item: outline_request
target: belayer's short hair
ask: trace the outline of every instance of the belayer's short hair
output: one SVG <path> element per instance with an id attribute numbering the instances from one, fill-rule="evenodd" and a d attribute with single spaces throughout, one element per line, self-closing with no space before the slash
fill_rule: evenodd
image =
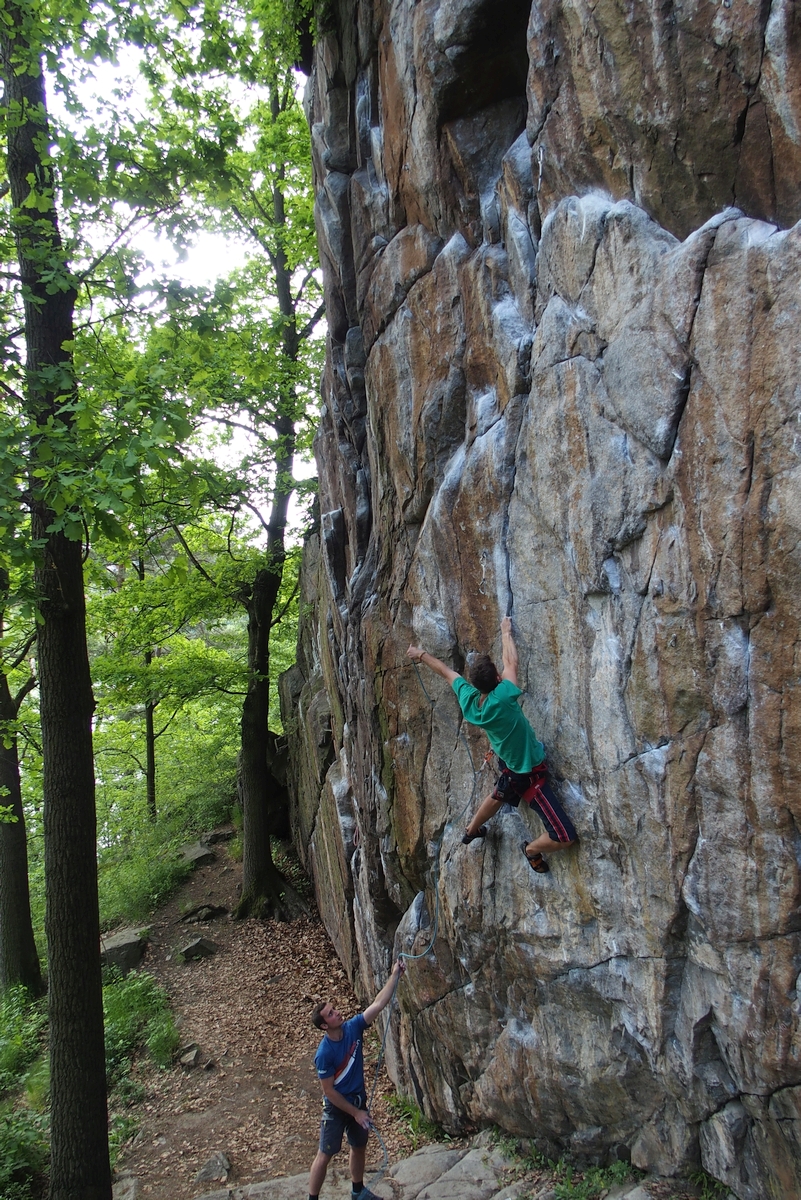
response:
<path id="1" fill-rule="evenodd" d="M 322 1011 L 326 1006 L 329 1001 L 321 1001 L 314 1006 L 311 1015 L 311 1021 L 314 1026 L 321 1030 L 325 1028 L 326 1024 L 321 1015 Z"/>
<path id="2" fill-rule="evenodd" d="M 472 685 L 483 694 L 489 694 L 499 683 L 499 675 L 494 663 L 487 654 L 476 655 L 469 669 L 469 680 Z"/>

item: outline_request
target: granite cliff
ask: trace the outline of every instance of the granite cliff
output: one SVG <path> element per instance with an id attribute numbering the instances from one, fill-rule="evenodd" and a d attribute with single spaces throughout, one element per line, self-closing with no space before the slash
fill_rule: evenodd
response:
<path id="1" fill-rule="evenodd" d="M 619 1155 L 666 1174 L 699 1162 L 743 1200 L 801 1195 L 801 741 L 801 321 L 801 17 L 792 0 L 534 0 L 332 0 L 307 92 L 329 328 L 319 436 L 320 534 L 307 544 L 299 660 L 281 686 L 291 745 L 294 830 L 330 933 L 353 980 L 370 994 L 398 950 L 427 954 L 408 968 L 393 1021 L 388 1063 L 398 1085 L 448 1128 L 488 1124 L 599 1160 Z M 491 786 L 481 733 L 462 726 L 454 694 L 433 674 L 419 677 L 404 655 L 413 640 L 461 670 L 473 650 L 499 654 L 502 615 L 513 616 L 526 712 L 546 747 L 556 786 L 581 840 L 536 877 L 520 854 L 520 840 L 537 819 L 514 809 L 499 815 L 485 844 L 460 845 L 466 812 Z"/>

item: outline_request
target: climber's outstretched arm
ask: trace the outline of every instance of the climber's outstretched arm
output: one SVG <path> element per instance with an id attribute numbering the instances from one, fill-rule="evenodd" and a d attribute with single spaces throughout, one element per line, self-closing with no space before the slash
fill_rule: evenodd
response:
<path id="1" fill-rule="evenodd" d="M 510 681 L 518 687 L 518 655 L 512 635 L 512 625 L 510 617 L 504 617 L 501 623 L 502 641 L 502 651 L 503 665 L 502 678 Z"/>
<path id="2" fill-rule="evenodd" d="M 450 684 L 459 677 L 458 673 L 454 671 L 443 662 L 421 648 L 410 644 L 407 651 L 407 656 L 411 658 L 412 660 L 425 665 L 441 676 Z"/>

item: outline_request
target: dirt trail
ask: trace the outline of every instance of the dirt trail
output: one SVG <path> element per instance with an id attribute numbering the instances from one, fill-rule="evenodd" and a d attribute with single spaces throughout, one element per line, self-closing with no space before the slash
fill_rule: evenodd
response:
<path id="1" fill-rule="evenodd" d="M 123 1148 L 115 1169 L 138 1177 L 142 1196 L 152 1200 L 187 1200 L 221 1185 L 195 1183 L 196 1173 L 216 1151 L 223 1151 L 233 1164 L 229 1182 L 238 1185 L 306 1171 L 316 1152 L 321 1102 L 320 1087 L 312 1066 L 320 1035 L 309 1023 L 309 1012 L 316 999 L 329 999 L 350 1014 L 360 1009 L 317 914 L 286 924 L 256 921 L 234 922 L 226 915 L 204 924 L 183 923 L 181 916 L 200 903 L 234 909 L 241 880 L 241 865 L 230 861 L 224 843 L 215 844 L 216 862 L 196 869 L 181 889 L 148 925 L 150 943 L 143 966 L 168 990 L 184 1046 L 195 1042 L 200 1048 L 199 1066 L 162 1071 L 142 1062 L 134 1069 L 147 1094 L 135 1114 L 143 1120 L 135 1138 Z M 404 1126 L 385 1104 L 391 1087 L 383 1070 L 371 1111 L 394 1162 L 415 1148 Z M 175 952 L 199 934 L 215 942 L 218 951 L 212 957 L 183 963 Z M 367 1081 L 371 1087 L 380 1042 L 376 1026 L 366 1046 Z M 381 1153 L 376 1142 L 374 1159 L 380 1163 Z"/>

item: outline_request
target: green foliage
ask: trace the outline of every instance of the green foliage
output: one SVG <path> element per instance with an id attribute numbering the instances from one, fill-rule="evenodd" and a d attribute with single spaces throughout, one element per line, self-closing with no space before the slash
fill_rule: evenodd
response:
<path id="1" fill-rule="evenodd" d="M 715 1179 L 702 1169 L 698 1169 L 690 1174 L 689 1178 L 691 1183 L 699 1190 L 699 1200 L 722 1200 L 727 1195 L 729 1190 L 726 1185 Z"/>
<path id="2" fill-rule="evenodd" d="M 426 1142 L 444 1139 L 443 1130 L 434 1122 L 429 1120 L 411 1098 L 397 1094 L 389 1097 L 388 1105 L 402 1121 L 412 1144 L 413 1151 Z"/>
<path id="3" fill-rule="evenodd" d="M 165 844 L 159 836 L 160 828 L 150 829 L 145 824 L 135 844 L 116 846 L 100 853 L 98 879 L 101 926 L 108 929 L 124 921 L 143 921 L 184 881 L 189 869 L 177 856 L 177 845 Z"/>
<path id="4" fill-rule="evenodd" d="M 302 897 L 309 901 L 313 900 L 313 889 L 311 881 L 302 866 L 292 846 L 285 844 L 272 837 L 271 842 L 272 859 L 277 868 L 284 877 Z"/>
<path id="5" fill-rule="evenodd" d="M 605 1168 L 597 1167 L 578 1168 L 561 1159 L 558 1163 L 551 1165 L 558 1180 L 554 1187 L 555 1200 L 592 1200 L 605 1194 L 610 1186 L 641 1177 L 640 1173 L 628 1163 L 618 1161 Z"/>
<path id="6" fill-rule="evenodd" d="M 109 1148 L 110 1162 L 113 1169 L 122 1148 L 138 1131 L 141 1125 L 140 1119 L 130 1113 L 122 1112 L 111 1113 L 109 1124 Z"/>
<path id="7" fill-rule="evenodd" d="M 0 1195 L 5 1200 L 34 1200 L 41 1195 L 41 1186 L 48 1159 L 47 1118 L 22 1107 L 16 1111 L 9 1109 L 0 1111 Z"/>
<path id="8" fill-rule="evenodd" d="M 34 1063 L 24 1077 L 22 1082 L 25 1099 L 29 1107 L 38 1112 L 45 1112 L 49 1102 L 50 1080 L 50 1067 L 49 1056 L 42 1054 Z"/>
<path id="9" fill-rule="evenodd" d="M 173 1021 L 166 994 L 151 976 L 144 972 L 133 972 L 123 978 L 111 974 L 103 988 L 107 1075 L 111 1085 L 126 1072 L 132 1058 L 140 1046 L 144 1046 L 153 1060 L 160 1066 L 168 1066 L 178 1045 L 178 1032 Z"/>
<path id="10" fill-rule="evenodd" d="M 5 991 L 0 998 L 0 1094 L 7 1092 L 18 1085 L 25 1071 L 40 1054 L 42 1037 L 46 1022 L 46 1014 L 43 1001 L 31 1001 L 25 988 L 17 986 Z"/>
<path id="11" fill-rule="evenodd" d="M 555 1200 L 594 1200 L 605 1195 L 612 1186 L 641 1178 L 643 1174 L 626 1162 L 617 1161 L 606 1167 L 580 1167 L 563 1158 L 556 1162 L 550 1160 L 529 1141 L 515 1139 L 496 1127 L 490 1134 L 492 1145 L 497 1147 L 503 1155 L 524 1171 L 543 1171 L 547 1169 L 551 1172 Z M 520 1196 L 520 1200 L 530 1200 L 534 1194 L 526 1192 Z"/>
<path id="12" fill-rule="evenodd" d="M 492 1146 L 496 1148 L 503 1156 L 509 1159 L 515 1159 L 520 1157 L 520 1144 L 518 1140 L 496 1126 L 490 1130 L 490 1139 Z"/>
<path id="13" fill-rule="evenodd" d="M 146 917 L 183 877 L 174 847 L 222 819 L 234 796 L 242 695 L 248 675 L 244 607 L 257 572 L 270 567 L 265 550 L 270 506 L 296 490 L 295 455 L 309 451 L 316 415 L 316 385 L 325 343 L 315 333 L 323 309 L 313 230 L 309 134 L 293 72 L 298 30 L 311 6 L 303 0 L 259 0 L 251 7 L 193 9 L 155 0 L 146 12 L 109 0 L 60 6 L 23 0 L 27 66 L 35 67 L 40 51 L 61 98 L 57 117 L 39 137 L 42 171 L 19 210 L 0 196 L 0 253 L 8 269 L 0 300 L 0 563 L 12 571 L 11 593 L 22 620 L 40 619 L 31 568 L 42 548 L 32 542 L 27 514 L 32 490 L 52 511 L 51 529 L 87 542 L 88 629 L 97 707 L 94 731 L 103 926 Z M 183 248 L 204 227 L 248 239 L 251 256 L 240 272 L 203 289 L 157 277 L 130 237 L 147 224 Z M 15 238 L 21 223 L 40 238 L 35 265 L 44 294 L 75 297 L 75 338 L 63 345 L 64 359 L 33 377 L 26 370 L 23 309 L 31 290 L 17 276 Z M 34 923 L 40 932 L 43 914 L 41 743 L 34 694 L 21 709 L 16 731 L 20 740 Z M 298 552 L 289 550 L 271 632 L 269 674 L 273 678 L 295 659 Z M 157 820 L 146 806 L 144 720 L 153 711 L 156 728 Z M 270 725 L 280 729 L 276 687 L 269 687 Z M 46 388 L 54 403 L 46 413 L 28 394 Z M 19 123 L 22 114 L 0 107 L 0 123 Z M 60 219 L 64 246 L 56 246 L 52 217 Z M 113 88 L 99 64 L 115 63 Z"/>

